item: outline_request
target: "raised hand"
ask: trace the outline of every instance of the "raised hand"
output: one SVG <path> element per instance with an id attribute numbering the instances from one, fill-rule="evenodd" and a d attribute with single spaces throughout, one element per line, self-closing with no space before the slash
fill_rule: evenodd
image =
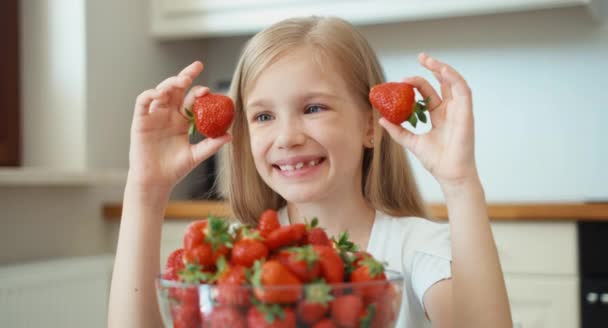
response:
<path id="1" fill-rule="evenodd" d="M 199 164 L 217 152 L 223 145 L 231 140 L 231 136 L 227 134 L 217 138 L 208 138 L 194 145 L 190 145 L 188 135 L 189 121 L 184 111 L 185 107 L 190 107 L 195 98 L 209 92 L 208 88 L 201 86 L 193 86 L 184 99 L 185 92 L 192 82 L 203 70 L 203 63 L 196 61 L 181 71 L 178 75 L 170 77 L 163 81 L 155 88 L 144 91 L 137 98 L 135 106 L 131 132 L 129 179 L 141 185 L 165 188 L 169 190 Z"/>
<path id="2" fill-rule="evenodd" d="M 474 153 L 474 125 L 471 90 L 461 75 L 452 67 L 424 54 L 420 54 L 418 58 L 421 65 L 431 71 L 441 85 L 441 97 L 426 79 L 418 76 L 406 78 L 402 81 L 412 85 L 419 91 L 423 98 L 431 97 L 428 105 L 433 128 L 427 134 L 417 135 L 398 125 L 393 124 L 382 117 L 379 122 L 395 140 L 412 152 L 438 181 L 442 185 L 458 184 L 471 178 L 477 178 L 477 171 Z"/>

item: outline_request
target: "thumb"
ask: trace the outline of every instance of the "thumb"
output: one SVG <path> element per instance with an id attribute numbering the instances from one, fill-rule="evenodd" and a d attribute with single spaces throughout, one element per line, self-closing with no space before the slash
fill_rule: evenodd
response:
<path id="1" fill-rule="evenodd" d="M 404 147 L 411 151 L 412 151 L 415 140 L 418 136 L 406 129 L 399 125 L 397 125 L 389 121 L 383 117 L 379 119 L 379 123 L 388 133 L 393 139 Z"/>
<path id="2" fill-rule="evenodd" d="M 220 137 L 214 138 L 206 138 L 198 143 L 191 146 L 191 150 L 193 158 L 195 165 L 199 164 L 219 151 L 222 146 L 232 140 L 232 136 L 228 133 Z"/>

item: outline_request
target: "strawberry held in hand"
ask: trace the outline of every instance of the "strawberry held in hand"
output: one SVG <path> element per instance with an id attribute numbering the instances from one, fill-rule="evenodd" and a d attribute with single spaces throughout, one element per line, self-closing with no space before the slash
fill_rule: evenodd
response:
<path id="1" fill-rule="evenodd" d="M 414 87 L 406 83 L 389 82 L 377 85 L 371 88 L 369 95 L 370 104 L 375 108 L 389 121 L 399 125 L 407 120 L 415 127 L 419 119 L 425 124 L 427 120 L 424 112 L 428 110 L 427 105 L 429 98 L 416 102 Z"/>
<path id="2" fill-rule="evenodd" d="M 208 93 L 195 99 L 191 110 L 185 109 L 191 123 L 189 135 L 193 134 L 195 128 L 206 137 L 213 138 L 219 137 L 225 134 L 229 128 L 233 120 L 235 113 L 234 103 L 229 97 L 219 94 Z"/>

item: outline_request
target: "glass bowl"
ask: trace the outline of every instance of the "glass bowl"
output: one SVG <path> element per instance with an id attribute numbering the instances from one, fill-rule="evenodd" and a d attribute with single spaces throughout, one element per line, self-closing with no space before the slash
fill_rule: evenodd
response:
<path id="1" fill-rule="evenodd" d="M 209 328 L 248 327 L 252 328 L 267 327 L 354 327 L 387 328 L 396 327 L 403 294 L 403 276 L 396 271 L 385 270 L 387 281 L 375 281 L 355 283 L 293 285 L 258 287 L 247 285 L 234 286 L 202 284 L 191 284 L 163 279 L 159 277 L 156 281 L 157 298 L 165 327 L 184 328 L 202 327 Z"/>

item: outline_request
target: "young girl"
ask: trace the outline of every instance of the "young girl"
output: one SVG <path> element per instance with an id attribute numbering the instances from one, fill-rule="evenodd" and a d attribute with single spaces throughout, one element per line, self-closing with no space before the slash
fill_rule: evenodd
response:
<path id="1" fill-rule="evenodd" d="M 366 40 L 348 22 L 335 18 L 309 17 L 282 21 L 259 33 L 250 40 L 244 49 L 233 78 L 230 94 L 236 105 L 236 115 L 230 134 L 190 145 L 187 138 L 188 124 L 181 109 L 191 106 L 194 98 L 208 92 L 207 87 L 195 86 L 184 96 L 186 90 L 204 67 L 198 61 L 137 97 L 131 133 L 130 167 L 124 198 L 124 205 L 109 304 L 109 327 L 150 327 L 161 326 L 155 295 L 154 280 L 159 272 L 159 245 L 164 212 L 172 188 L 197 165 L 226 145 L 221 181 L 235 216 L 245 222 L 254 224 L 262 211 L 268 208 L 278 208 L 281 224 L 301 222 L 303 218 L 317 217 L 331 236 L 348 229 L 353 242 L 405 275 L 405 293 L 398 327 L 512 327 L 506 290 L 486 210 L 484 192 L 477 173 L 474 154 L 474 133 L 471 92 L 464 79 L 450 66 L 424 54 L 419 55 L 420 64 L 431 71 L 442 87 L 440 96 L 422 76 L 403 79 L 414 86 L 424 98 L 430 97 L 430 116 L 433 128 L 425 135 L 416 135 L 381 118 L 368 102 L 370 87 L 385 81 L 379 62 Z M 405 146 L 441 184 L 449 214 L 449 225 L 429 222 L 404 151 Z"/>

